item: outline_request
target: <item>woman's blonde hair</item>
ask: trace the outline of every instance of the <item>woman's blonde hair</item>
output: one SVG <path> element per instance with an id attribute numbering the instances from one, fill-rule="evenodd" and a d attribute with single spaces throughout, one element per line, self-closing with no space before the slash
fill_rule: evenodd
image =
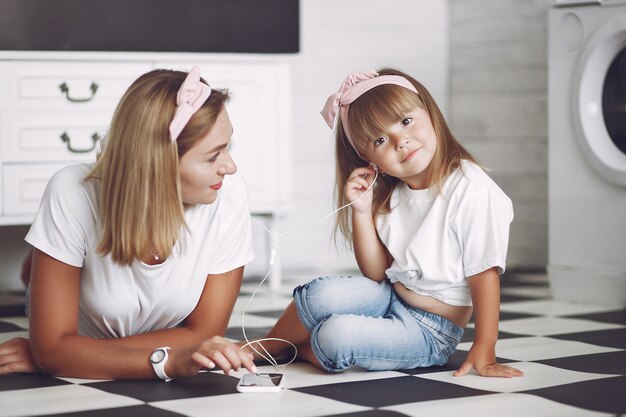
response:
<path id="1" fill-rule="evenodd" d="M 416 80 L 398 69 L 384 68 L 378 71 L 378 75 L 399 75 L 410 81 L 415 87 L 419 94 L 413 92 L 400 86 L 389 84 L 380 85 L 366 92 L 351 104 L 348 113 L 348 121 L 352 138 L 360 154 L 363 155 L 370 140 L 380 134 L 386 127 L 404 117 L 409 112 L 419 107 L 426 111 L 432 123 L 437 140 L 437 147 L 429 168 L 430 175 L 429 182 L 430 186 L 435 192 L 440 193 L 444 183 L 450 173 L 459 167 L 462 159 L 476 162 L 475 158 L 458 142 L 451 132 L 437 104 L 426 88 Z M 336 148 L 336 195 L 338 208 L 349 203 L 344 194 L 344 187 L 352 171 L 358 167 L 366 165 L 349 143 L 339 118 L 335 134 Z M 390 201 L 393 190 L 401 181 L 389 175 L 379 175 L 373 189 L 373 202 L 372 211 L 375 219 L 378 214 L 387 213 L 391 210 Z M 352 247 L 351 210 L 340 210 L 337 215 L 335 227 L 335 237 L 338 231 Z"/>
<path id="2" fill-rule="evenodd" d="M 86 180 L 99 181 L 99 214 L 101 237 L 96 251 L 103 256 L 110 254 L 113 261 L 122 265 L 129 265 L 136 259 L 142 259 L 156 252 L 163 258 L 169 257 L 182 232 L 186 228 L 179 170 L 179 159 L 200 140 L 208 134 L 229 97 L 228 90 L 212 90 L 209 98 L 192 117 L 174 143 L 170 142 L 169 126 L 175 112 L 177 92 L 188 73 L 169 70 L 155 70 L 141 76 L 130 86 L 121 99 L 114 113 L 101 154 Z"/>

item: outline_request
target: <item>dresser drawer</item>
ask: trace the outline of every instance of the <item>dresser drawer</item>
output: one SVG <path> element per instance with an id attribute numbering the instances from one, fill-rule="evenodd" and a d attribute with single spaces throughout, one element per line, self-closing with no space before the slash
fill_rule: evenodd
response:
<path id="1" fill-rule="evenodd" d="M 2 63 L 2 79 L 0 79 L 0 109 L 9 111 L 22 110 L 52 109 L 65 110 L 114 108 L 127 88 L 137 77 L 151 69 L 151 62 L 126 63 L 64 61 L 66 62 L 11 61 Z"/>
<path id="2" fill-rule="evenodd" d="M 2 159 L 6 162 L 35 162 L 76 161 L 95 160 L 96 149 L 99 141 L 107 130 L 113 113 L 105 111 L 98 112 L 60 113 L 43 113 L 39 112 L 23 113 L 5 113 L 2 118 Z"/>
<path id="3" fill-rule="evenodd" d="M 37 212 L 39 207 L 40 201 L 46 186 L 52 175 L 68 164 L 16 164 L 2 166 L 2 187 L 3 215 L 20 215 L 33 214 Z"/>

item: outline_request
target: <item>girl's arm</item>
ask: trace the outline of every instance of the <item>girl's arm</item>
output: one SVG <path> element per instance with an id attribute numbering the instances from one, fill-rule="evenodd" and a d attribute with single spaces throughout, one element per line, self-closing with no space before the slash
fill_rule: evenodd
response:
<path id="1" fill-rule="evenodd" d="M 344 187 L 344 192 L 347 200 L 351 202 L 352 216 L 352 235 L 354 251 L 357 263 L 363 275 L 375 281 L 380 282 L 386 278 L 385 271 L 391 263 L 391 257 L 379 238 L 375 226 L 372 211 L 372 185 L 377 173 L 372 167 L 368 166 L 354 169 Z"/>
<path id="2" fill-rule="evenodd" d="M 522 376 L 523 372 L 510 366 L 496 363 L 495 347 L 498 337 L 498 328 L 500 308 L 500 295 L 499 276 L 496 268 L 492 268 L 483 272 L 468 278 L 474 310 L 475 331 L 474 342 L 463 364 L 453 375 L 460 376 L 467 374 L 473 367 L 480 376 L 510 377 Z"/>
<path id="3" fill-rule="evenodd" d="M 197 306 L 181 327 L 121 338 L 95 339 L 77 334 L 80 291 L 80 269 L 61 262 L 35 249 L 30 292 L 30 341 L 33 360 L 41 370 L 52 375 L 102 379 L 148 379 L 156 377 L 148 358 L 156 347 L 168 346 L 172 348 L 165 372 L 172 378 L 192 376 L 204 367 L 221 367 L 227 372 L 242 365 L 253 370 L 252 356 L 239 350 L 237 346 L 215 335 L 224 335 L 242 280 L 243 267 L 224 274 L 209 275 Z"/>
<path id="4" fill-rule="evenodd" d="M 375 227 L 371 210 L 360 213 L 355 210 L 352 211 L 353 243 L 355 257 L 360 270 L 364 276 L 369 278 L 375 281 L 380 282 L 386 279 L 385 271 L 391 263 L 389 254 L 385 247 L 380 240 Z"/>

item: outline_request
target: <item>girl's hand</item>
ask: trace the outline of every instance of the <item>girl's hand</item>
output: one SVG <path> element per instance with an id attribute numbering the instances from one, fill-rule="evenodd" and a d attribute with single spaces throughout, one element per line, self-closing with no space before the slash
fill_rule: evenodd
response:
<path id="1" fill-rule="evenodd" d="M 177 378 L 183 378 L 195 376 L 202 369 L 212 369 L 221 368 L 227 376 L 231 370 L 239 370 L 242 366 L 250 372 L 255 373 L 257 369 L 253 362 L 253 358 L 252 354 L 243 350 L 237 345 L 219 336 L 214 336 L 206 340 L 196 347 L 184 349 L 173 349 L 169 352 L 171 357 L 166 366 L 166 372 L 170 377 Z"/>
<path id="2" fill-rule="evenodd" d="M 38 367 L 32 359 L 29 339 L 19 337 L 0 344 L 0 375 L 4 375 L 14 373 L 36 373 L 40 371 Z"/>
<path id="3" fill-rule="evenodd" d="M 502 377 L 506 378 L 524 376 L 523 372 L 517 369 L 507 365 L 496 363 L 495 358 L 495 346 L 489 347 L 474 343 L 467 356 L 465 361 L 453 375 L 456 376 L 462 376 L 467 374 L 471 369 L 475 369 L 479 375 L 489 377 Z"/>
<path id="4" fill-rule="evenodd" d="M 373 193 L 369 192 L 364 197 L 363 195 L 371 185 L 375 177 L 376 171 L 370 166 L 358 168 L 352 171 L 349 178 L 344 187 L 344 193 L 347 199 L 350 203 L 357 202 L 352 205 L 352 209 L 359 213 L 363 213 L 371 209 L 373 197 L 372 198 Z"/>

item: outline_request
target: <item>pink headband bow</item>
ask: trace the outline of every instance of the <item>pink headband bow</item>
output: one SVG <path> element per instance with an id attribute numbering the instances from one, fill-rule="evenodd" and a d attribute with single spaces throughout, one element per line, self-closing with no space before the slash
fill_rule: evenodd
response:
<path id="1" fill-rule="evenodd" d="M 364 159 L 357 149 L 350 134 L 348 124 L 348 115 L 349 105 L 366 92 L 377 86 L 385 84 L 394 84 L 405 88 L 417 94 L 419 94 L 414 85 L 404 77 L 395 75 L 385 75 L 379 76 L 377 72 L 372 71 L 361 73 L 352 73 L 346 78 L 337 92 L 328 98 L 321 113 L 327 124 L 332 130 L 337 113 L 339 112 L 345 134 L 350 144 L 360 158 Z"/>
<path id="2" fill-rule="evenodd" d="M 182 131 L 191 118 L 200 108 L 204 104 L 211 94 L 211 88 L 205 84 L 200 79 L 200 67 L 194 66 L 188 74 L 181 86 L 177 95 L 177 107 L 173 118 L 169 127 L 171 142 L 175 142 Z"/>

